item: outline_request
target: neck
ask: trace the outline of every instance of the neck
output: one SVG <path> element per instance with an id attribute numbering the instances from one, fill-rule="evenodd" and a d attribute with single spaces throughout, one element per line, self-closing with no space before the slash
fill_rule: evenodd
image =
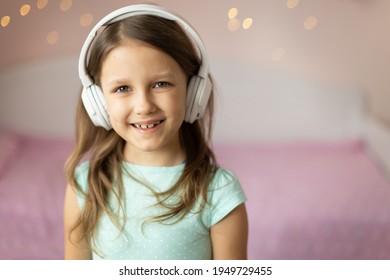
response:
<path id="1" fill-rule="evenodd" d="M 124 150 L 124 157 L 125 161 L 138 165 L 147 166 L 173 166 L 181 164 L 185 159 L 185 152 L 183 148 L 179 145 L 170 149 L 166 150 L 152 151 L 141 151 L 133 148 L 127 143 Z"/>

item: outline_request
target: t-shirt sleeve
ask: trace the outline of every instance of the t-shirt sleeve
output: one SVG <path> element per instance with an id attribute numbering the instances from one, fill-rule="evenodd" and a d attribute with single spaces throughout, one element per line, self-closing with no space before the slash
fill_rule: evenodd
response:
<path id="1" fill-rule="evenodd" d="M 243 189 L 237 177 L 231 172 L 220 168 L 216 173 L 209 187 L 207 202 L 204 209 L 202 218 L 205 225 L 209 228 L 219 222 L 233 210 L 238 206 L 246 201 L 247 199 Z"/>
<path id="2" fill-rule="evenodd" d="M 81 193 L 80 190 L 77 194 L 77 198 L 80 209 L 84 209 L 85 199 L 85 195 L 88 189 L 88 178 L 89 164 L 88 162 L 84 162 L 77 167 L 75 171 L 75 175 L 76 181 L 81 189 L 82 191 Z"/>

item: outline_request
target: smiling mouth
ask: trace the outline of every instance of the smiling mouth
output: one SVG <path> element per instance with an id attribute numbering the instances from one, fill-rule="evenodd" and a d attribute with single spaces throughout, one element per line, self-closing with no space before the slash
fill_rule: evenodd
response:
<path id="1" fill-rule="evenodd" d="M 160 121 L 157 121 L 153 123 L 147 124 L 142 124 L 136 123 L 130 124 L 134 127 L 138 129 L 142 129 L 144 130 L 153 128 L 159 125 L 164 121 L 162 120 L 158 120 Z"/>

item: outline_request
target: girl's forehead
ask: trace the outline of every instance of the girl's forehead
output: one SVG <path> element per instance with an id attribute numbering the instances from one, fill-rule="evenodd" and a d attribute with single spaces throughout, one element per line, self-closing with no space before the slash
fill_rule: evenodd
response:
<path id="1" fill-rule="evenodd" d="M 149 44 L 137 41 L 138 40 L 129 40 L 110 50 L 103 59 L 103 63 L 108 61 L 121 62 L 125 59 L 128 64 L 130 62 L 135 63 L 139 62 L 144 63 L 142 62 L 148 61 L 153 64 L 171 64 L 177 64 L 176 60 L 168 54 L 162 50 Z"/>
<path id="2" fill-rule="evenodd" d="M 146 77 L 151 75 L 162 74 L 170 75 L 174 76 L 180 73 L 184 74 L 183 70 L 177 62 L 177 61 L 167 54 L 159 49 L 146 44 L 141 44 L 137 42 L 132 41 L 119 45 L 110 51 L 105 58 L 102 64 L 101 71 L 101 78 L 104 79 L 113 76 L 141 76 Z"/>

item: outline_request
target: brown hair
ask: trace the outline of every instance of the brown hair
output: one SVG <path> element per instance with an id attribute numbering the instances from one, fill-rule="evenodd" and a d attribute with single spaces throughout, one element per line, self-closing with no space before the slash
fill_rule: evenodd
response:
<path id="1" fill-rule="evenodd" d="M 94 126 L 86 112 L 80 98 L 76 116 L 76 146 L 66 162 L 65 169 L 67 178 L 71 185 L 75 187 L 78 193 L 83 193 L 75 178 L 75 169 L 87 154 L 89 158 L 88 190 L 85 194 L 85 203 L 79 219 L 72 230 L 81 227 L 83 234 L 80 238 L 84 238 L 91 246 L 95 229 L 99 218 L 104 212 L 108 214 L 113 222 L 123 230 L 125 220 L 125 216 L 120 224 L 118 220 L 118 213 L 114 213 L 107 207 L 108 197 L 111 193 L 115 196 L 120 206 L 120 211 L 125 211 L 121 199 L 123 192 L 122 172 L 123 150 L 126 142 L 113 130 L 108 131 L 103 128 Z M 171 56 L 180 65 L 188 79 L 197 73 L 200 63 L 196 50 L 191 41 L 181 27 L 174 21 L 150 15 L 140 15 L 127 18 L 112 24 L 105 28 L 95 41 L 90 52 L 90 58 L 87 64 L 87 71 L 97 85 L 100 85 L 100 73 L 103 60 L 111 50 L 125 43 L 129 39 L 148 44 L 161 50 Z M 160 204 L 168 210 L 161 215 L 152 219 L 155 221 L 163 221 L 174 217 L 179 221 L 190 211 L 196 201 L 201 200 L 203 207 L 207 199 L 207 188 L 216 171 L 217 167 L 214 155 L 210 147 L 213 115 L 213 91 L 212 93 L 204 117 L 192 123 L 183 122 L 179 132 L 181 144 L 186 152 L 185 167 L 179 179 L 168 191 L 161 193 L 154 193 Z M 173 205 L 166 203 L 167 199 L 179 191 L 182 195 L 180 200 Z M 115 181 L 116 187 L 113 187 Z"/>

